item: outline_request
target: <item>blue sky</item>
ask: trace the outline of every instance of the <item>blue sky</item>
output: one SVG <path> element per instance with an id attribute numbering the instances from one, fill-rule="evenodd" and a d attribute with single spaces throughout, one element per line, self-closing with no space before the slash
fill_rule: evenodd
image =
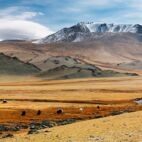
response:
<path id="1" fill-rule="evenodd" d="M 38 24 L 39 28 L 39 32 L 41 27 L 42 30 L 46 29 L 46 31 L 43 35 L 54 32 L 64 27 L 67 27 L 82 21 L 86 21 L 86 22 L 90 21 L 97 22 L 118 23 L 128 23 L 133 24 L 137 23 L 142 24 L 142 0 L 0 0 L 0 19 L 9 21 L 10 22 L 21 22 L 19 21 L 28 22 L 31 24 Z M 1 35 L 0 38 L 2 38 Z M 15 26 L 16 28 L 16 23 Z M 24 23 L 23 26 L 24 28 Z"/>

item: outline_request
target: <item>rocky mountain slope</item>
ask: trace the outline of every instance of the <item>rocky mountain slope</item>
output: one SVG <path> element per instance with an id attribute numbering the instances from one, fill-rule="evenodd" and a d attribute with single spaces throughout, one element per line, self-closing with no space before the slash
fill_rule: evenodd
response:
<path id="1" fill-rule="evenodd" d="M 84 23 L 80 23 L 69 28 L 65 28 L 52 35 L 40 40 L 39 44 L 35 44 L 30 41 L 13 41 L 9 40 L 0 43 L 0 52 L 11 57 L 16 57 L 23 62 L 32 64 L 39 68 L 43 72 L 47 73 L 47 71 L 55 69 L 53 72 L 55 72 L 56 69 L 66 71 L 68 72 L 69 69 L 78 72 L 78 68 L 73 68 L 73 66 L 66 66 L 73 63 L 72 60 L 80 60 L 85 63 L 102 69 L 126 72 L 142 74 L 141 68 L 142 56 L 142 36 L 141 25 L 124 25 L 106 24 Z M 69 61 L 65 60 L 67 56 L 70 57 Z M 55 57 L 59 57 L 56 62 L 56 58 L 54 62 Z M 89 74 L 92 75 L 90 71 Z M 53 66 L 53 68 L 49 67 Z"/>
<path id="2" fill-rule="evenodd" d="M 85 23 L 81 22 L 83 23 L 78 23 L 78 24 L 68 28 L 64 28 L 54 34 L 48 36 L 36 42 L 39 43 L 45 43 L 62 42 L 78 42 L 86 40 L 95 39 L 99 38 L 103 35 L 101 34 L 110 33 L 116 34 L 119 33 L 129 33 L 142 34 L 142 25 L 137 24 L 133 25 L 129 24 L 130 25 L 124 24 L 117 24 L 119 25 L 114 24 L 98 23 L 100 24 L 90 23 Z"/>

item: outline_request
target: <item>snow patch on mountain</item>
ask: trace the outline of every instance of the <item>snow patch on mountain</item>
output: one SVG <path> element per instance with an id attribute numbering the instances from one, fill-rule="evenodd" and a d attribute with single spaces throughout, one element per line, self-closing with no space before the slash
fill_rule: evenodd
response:
<path id="1" fill-rule="evenodd" d="M 62 29 L 54 34 L 53 34 L 42 39 L 37 42 L 40 43 L 47 43 L 64 42 L 79 42 L 89 38 L 95 35 L 93 34 L 96 33 L 135 33 L 142 34 L 142 25 L 136 24 L 113 24 L 99 23 L 89 22 L 87 23 L 83 22 L 78 23 L 78 24 L 71 27 Z"/>
<path id="2" fill-rule="evenodd" d="M 90 22 L 86 23 L 82 22 L 81 24 L 80 22 L 80 25 L 85 26 L 89 29 L 90 32 L 100 33 L 107 32 L 117 33 L 118 32 L 128 32 L 135 33 L 139 32 L 137 33 L 142 33 L 142 25 L 136 24 L 114 24 L 98 23 L 91 22 L 89 23 Z"/>

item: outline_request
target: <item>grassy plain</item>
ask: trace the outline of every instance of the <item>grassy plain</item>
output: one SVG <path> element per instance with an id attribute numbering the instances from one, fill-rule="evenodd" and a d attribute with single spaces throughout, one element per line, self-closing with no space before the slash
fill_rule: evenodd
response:
<path id="1" fill-rule="evenodd" d="M 71 118 L 85 120 L 89 121 L 83 121 L 72 124 L 68 126 L 61 126 L 50 129 L 52 133 L 47 134 L 42 132 L 41 134 L 30 136 L 21 136 L 21 141 L 18 133 L 16 137 L 10 140 L 17 142 L 28 142 L 33 141 L 38 142 L 39 139 L 36 137 L 41 137 L 49 139 L 49 142 L 62 142 L 74 139 L 78 142 L 88 142 L 83 140 L 84 136 L 89 135 L 93 135 L 88 141 L 90 142 L 94 139 L 98 137 L 104 136 L 104 140 L 111 142 L 107 139 L 115 137 L 115 132 L 119 124 L 121 120 L 126 121 L 130 118 L 130 124 L 126 125 L 126 129 L 129 130 L 129 126 L 136 130 L 138 129 L 142 130 L 142 127 L 134 124 L 134 116 L 131 120 L 131 116 L 135 115 L 134 111 L 138 111 L 142 110 L 142 105 L 135 104 L 134 100 L 142 98 L 142 77 L 123 77 L 119 78 L 104 78 L 86 79 L 64 80 L 53 80 L 49 81 L 45 80 L 38 80 L 34 78 L 26 79 L 28 80 L 23 79 L 12 81 L 6 82 L 2 81 L 0 84 L 0 101 L 1 99 L 0 108 L 0 124 L 4 124 L 11 125 L 20 123 L 27 124 L 33 122 L 39 122 L 45 120 L 51 120 L 53 121 L 70 119 Z M 103 136 L 105 134 L 106 129 L 111 130 L 111 127 L 113 135 Z M 124 115 L 110 117 L 106 117 L 127 112 L 132 112 L 132 113 Z M 140 112 L 135 113 L 138 117 L 136 121 L 138 122 L 140 117 L 142 113 Z M 62 109 L 64 113 L 60 114 L 56 113 L 58 109 Z M 98 118 L 99 117 L 105 117 L 107 118 L 100 118 L 96 120 L 88 120 L 92 118 Z M 72 130 L 76 128 L 79 135 L 75 135 L 75 132 Z M 26 116 L 21 116 L 22 111 L 26 112 Z M 7 100 L 7 104 L 2 102 L 3 98 Z M 40 115 L 36 115 L 38 110 L 42 111 Z M 96 123 L 99 128 L 92 126 Z M 2 139 L 2 142 L 8 141 L 6 139 Z M 103 127 L 103 123 L 108 120 Z M 59 137 L 55 137 L 59 132 Z M 41 142 L 47 141 L 43 139 Z M 65 135 L 62 134 L 66 131 Z"/>

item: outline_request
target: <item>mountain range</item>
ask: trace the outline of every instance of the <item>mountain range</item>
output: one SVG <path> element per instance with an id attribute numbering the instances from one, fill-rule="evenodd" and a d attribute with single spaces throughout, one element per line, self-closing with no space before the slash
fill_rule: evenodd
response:
<path id="1" fill-rule="evenodd" d="M 37 43 L 45 43 L 62 42 L 78 42 L 86 40 L 93 40 L 97 39 L 101 37 L 105 34 L 107 33 L 111 34 L 124 33 L 131 33 L 142 34 L 142 25 L 136 24 L 135 25 L 129 24 L 111 24 L 101 23 L 97 24 L 92 22 L 90 24 L 89 22 L 87 23 L 82 22 L 68 28 L 64 28 L 55 33 L 37 41 Z"/>
<path id="2" fill-rule="evenodd" d="M 88 77 L 118 76 L 142 74 L 142 26 L 138 24 L 134 25 L 116 24 L 106 24 L 84 23 L 79 23 L 71 27 L 62 29 L 55 33 L 37 41 L 7 40 L 0 42 L 0 52 L 4 54 L 9 57 L 16 57 L 18 60 L 23 62 L 23 63 L 32 65 L 40 70 L 36 74 L 37 77 L 55 79 L 73 78 Z M 126 74 L 131 73 L 133 74 Z"/>

